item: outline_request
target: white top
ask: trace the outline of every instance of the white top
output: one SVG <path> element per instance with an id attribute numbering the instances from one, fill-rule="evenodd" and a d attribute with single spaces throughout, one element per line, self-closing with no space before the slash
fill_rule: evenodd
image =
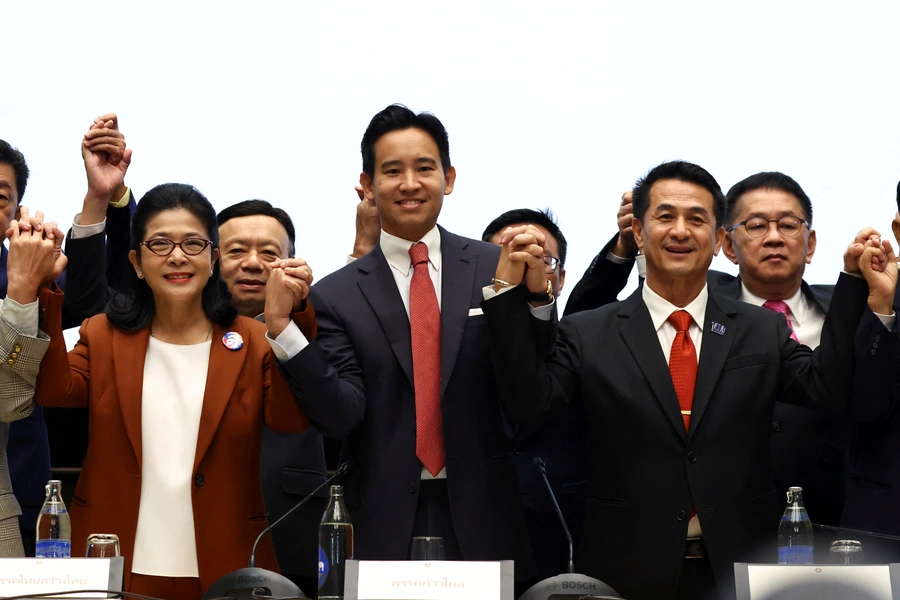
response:
<path id="1" fill-rule="evenodd" d="M 150 337 L 144 366 L 142 396 L 142 473 L 141 494 L 132 568 L 133 572 L 149 575 L 178 577 L 199 577 L 192 500 L 193 469 L 212 341 L 189 345 L 172 345 Z"/>
<path id="2" fill-rule="evenodd" d="M 802 289 L 798 288 L 794 295 L 782 300 L 787 304 L 793 330 L 800 343 L 814 349 L 819 346 L 825 319 L 825 313 L 802 293 Z M 742 283 L 741 301 L 761 307 L 766 300 L 751 293 Z"/>

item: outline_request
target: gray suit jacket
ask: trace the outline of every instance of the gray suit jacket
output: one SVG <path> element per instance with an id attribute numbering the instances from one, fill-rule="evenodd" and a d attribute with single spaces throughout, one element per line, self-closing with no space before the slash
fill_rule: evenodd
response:
<path id="1" fill-rule="evenodd" d="M 49 337 L 41 331 L 37 338 L 27 336 L 8 323 L 5 318 L 0 318 L 0 520 L 15 517 L 22 513 L 20 507 L 13 493 L 9 475 L 6 453 L 9 427 L 10 422 L 28 417 L 34 409 L 34 396 L 35 384 L 41 360 L 49 344 Z M 5 300 L 0 299 L 0 311 Z"/>

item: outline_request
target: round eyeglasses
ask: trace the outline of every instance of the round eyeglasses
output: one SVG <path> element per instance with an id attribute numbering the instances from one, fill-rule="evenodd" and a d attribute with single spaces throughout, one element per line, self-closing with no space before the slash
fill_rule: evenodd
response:
<path id="1" fill-rule="evenodd" d="M 806 220 L 791 216 L 785 216 L 775 220 L 765 219 L 761 217 L 754 217 L 736 224 L 725 231 L 732 232 L 739 227 L 743 225 L 747 232 L 751 237 L 758 238 L 763 237 L 769 230 L 769 223 L 776 223 L 777 231 L 782 235 L 788 237 L 794 237 L 799 233 L 804 224 L 809 225 Z"/>
<path id="2" fill-rule="evenodd" d="M 193 256 L 199 254 L 212 244 L 211 240 L 199 238 L 187 238 L 179 242 L 164 238 L 156 238 L 140 243 L 153 253 L 159 256 L 167 256 L 174 251 L 175 247 L 179 247 L 184 254 Z"/>
<path id="3" fill-rule="evenodd" d="M 545 274 L 553 274 L 556 270 L 560 262 L 558 258 L 550 256 L 544 256 L 543 260 L 545 267 Z"/>

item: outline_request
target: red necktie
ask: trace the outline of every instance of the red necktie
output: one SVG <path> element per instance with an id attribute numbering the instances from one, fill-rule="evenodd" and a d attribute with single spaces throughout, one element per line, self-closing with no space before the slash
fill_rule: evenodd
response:
<path id="1" fill-rule="evenodd" d="M 672 345 L 669 363 L 670 372 L 680 407 L 686 431 L 689 427 L 693 398 L 697 373 L 697 358 L 696 351 L 688 330 L 693 320 L 688 312 L 680 310 L 672 313 L 667 320 L 676 328 L 677 333 Z"/>
<path id="2" fill-rule="evenodd" d="M 409 252 L 414 272 L 411 280 L 409 301 L 416 416 L 416 455 L 428 471 L 435 477 L 444 467 L 445 461 L 440 393 L 441 381 L 441 335 L 440 312 L 434 287 L 429 273 L 427 244 L 420 242 L 410 246 Z"/>
<path id="3" fill-rule="evenodd" d="M 783 314 L 791 331 L 791 339 L 800 342 L 794 330 L 792 322 L 789 315 L 789 308 L 786 302 L 782 301 L 772 301 L 770 300 L 765 302 L 762 306 L 767 309 Z"/>

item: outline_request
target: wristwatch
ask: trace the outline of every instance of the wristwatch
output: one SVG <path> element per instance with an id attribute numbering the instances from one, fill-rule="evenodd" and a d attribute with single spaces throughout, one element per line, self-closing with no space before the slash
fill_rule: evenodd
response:
<path id="1" fill-rule="evenodd" d="M 536 292 L 528 292 L 528 297 L 529 301 L 552 303 L 554 297 L 553 295 L 551 282 L 547 279 L 547 287 L 545 291 L 534 293 Z"/>

